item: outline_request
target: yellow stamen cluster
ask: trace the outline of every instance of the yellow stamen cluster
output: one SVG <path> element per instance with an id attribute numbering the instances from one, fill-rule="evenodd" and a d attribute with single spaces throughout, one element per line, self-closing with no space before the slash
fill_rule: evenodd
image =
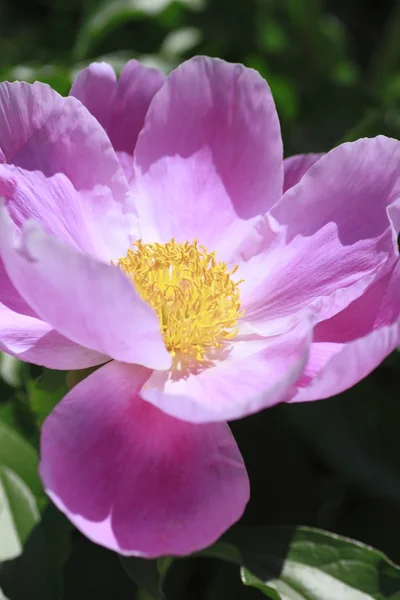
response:
<path id="1" fill-rule="evenodd" d="M 229 272 L 226 263 L 216 261 L 214 252 L 210 253 L 196 242 L 178 243 L 173 239 L 165 244 L 144 244 L 140 241 L 136 242 L 124 258 L 118 259 L 118 265 L 132 280 L 141 297 L 151 305 L 159 317 L 163 336 L 167 348 L 178 363 L 197 361 L 203 362 L 207 357 L 207 351 L 220 347 L 237 333 L 236 325 L 240 315 L 239 285 L 241 281 L 234 281 L 230 278 L 237 270 L 237 266 Z"/>

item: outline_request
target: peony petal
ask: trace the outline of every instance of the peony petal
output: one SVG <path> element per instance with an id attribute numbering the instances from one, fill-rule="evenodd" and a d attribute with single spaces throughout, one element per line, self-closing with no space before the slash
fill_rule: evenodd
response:
<path id="1" fill-rule="evenodd" d="M 237 218 L 215 169 L 212 165 L 208 151 L 203 151 L 186 159 L 179 157 L 165 157 L 151 167 L 148 173 L 136 176 L 132 185 L 132 198 L 139 216 L 141 240 L 148 243 L 154 242 L 165 243 L 173 238 L 182 243 L 196 239 L 210 251 L 217 250 L 219 260 L 231 259 L 236 247 L 249 235 L 254 225 L 253 219 L 247 221 Z"/>
<path id="2" fill-rule="evenodd" d="M 0 303 L 0 349 L 23 361 L 29 362 L 52 369 L 71 370 L 87 368 L 107 362 L 108 357 L 78 345 L 65 338 L 41 320 L 13 312 Z"/>
<path id="3" fill-rule="evenodd" d="M 134 150 L 138 136 L 142 128 L 149 105 L 154 96 L 161 87 L 165 80 L 165 75 L 153 68 L 146 67 L 136 60 L 130 60 L 125 66 L 118 81 L 111 66 L 105 63 L 93 63 L 79 73 L 71 89 L 70 95 L 74 96 L 80 100 L 99 121 L 109 136 L 115 150 L 133 155 Z"/>
<path id="4" fill-rule="evenodd" d="M 165 158 L 188 159 L 195 156 L 202 158 L 202 169 L 209 168 L 214 178 L 214 171 L 226 193 L 220 195 L 211 214 L 209 202 L 205 207 L 194 196 L 189 196 L 186 201 L 187 210 L 193 220 L 199 218 L 212 220 L 219 211 L 232 211 L 240 218 L 247 219 L 264 214 L 278 199 L 282 190 L 283 175 L 282 158 L 282 146 L 279 123 L 271 93 L 268 86 L 258 73 L 241 65 L 227 63 L 218 59 L 197 57 L 186 62 L 171 73 L 166 82 L 151 103 L 135 152 L 135 169 L 137 173 L 147 173 L 152 165 Z M 154 227 L 161 227 L 167 211 L 158 214 L 154 209 Z M 164 162 L 164 168 L 169 168 L 169 162 Z M 158 202 L 158 198 L 151 198 L 151 202 Z"/>
<path id="5" fill-rule="evenodd" d="M 118 267 L 98 261 L 69 247 L 61 241 L 46 235 L 35 221 L 26 221 L 20 232 L 11 220 L 5 207 L 0 207 L 0 253 L 12 282 L 23 297 L 41 318 L 53 328 L 76 343 L 116 359 L 145 365 L 151 368 L 170 368 L 171 358 L 162 341 L 158 318 L 148 304 L 139 297 L 130 281 Z"/>
<path id="6" fill-rule="evenodd" d="M 268 339 L 253 337 L 233 341 L 231 352 L 225 357 L 197 373 L 189 373 L 179 377 L 168 378 L 164 373 L 155 372 L 142 388 L 140 395 L 146 400 L 170 415 L 194 423 L 215 422 L 240 418 L 287 400 L 293 394 L 293 385 L 300 375 L 305 365 L 312 333 L 312 327 L 309 319 L 303 318 L 291 332 L 284 335 Z"/>
<path id="7" fill-rule="evenodd" d="M 133 160 L 132 156 L 125 152 L 120 151 L 116 153 L 119 159 L 124 173 L 127 180 L 131 180 L 133 173 Z"/>
<path id="8" fill-rule="evenodd" d="M 128 187 L 121 166 L 106 134 L 97 121 L 80 102 L 73 98 L 63 98 L 49 87 L 39 83 L 31 84 L 17 82 L 0 84 L 0 160 L 0 196 L 6 197 L 9 210 L 14 221 L 19 225 L 28 217 L 40 221 L 47 233 L 64 240 L 72 246 L 109 261 L 125 254 L 132 241 L 137 235 L 135 215 L 124 215 Z"/>
<path id="9" fill-rule="evenodd" d="M 133 155 L 138 136 L 144 125 L 145 117 L 152 99 L 162 86 L 167 77 L 155 68 L 146 67 L 136 60 L 130 60 L 125 66 L 121 73 L 117 86 L 113 111 L 109 132 L 110 139 L 115 149 Z"/>
<path id="10" fill-rule="evenodd" d="M 323 156 L 323 153 L 308 153 L 310 154 L 297 155 L 284 159 L 283 163 L 284 169 L 284 177 L 283 192 L 286 192 L 290 188 L 297 184 L 308 170 Z"/>
<path id="11" fill-rule="evenodd" d="M 357 299 L 343 311 L 327 321 L 322 322 L 316 327 L 308 361 L 304 373 L 298 383 L 299 389 L 293 401 L 315 400 L 337 394 L 354 385 L 376 368 L 389 353 L 400 343 L 400 263 L 398 259 L 393 269 L 374 283 L 363 296 Z"/>
<path id="12" fill-rule="evenodd" d="M 22 298 L 13 285 L 8 276 L 3 263 L 0 258 L 0 303 L 12 310 L 25 315 L 36 316 L 34 312 Z"/>
<path id="13" fill-rule="evenodd" d="M 93 63 L 79 72 L 71 88 L 69 95 L 78 99 L 98 121 L 107 133 L 112 115 L 116 88 L 117 78 L 112 66 L 104 62 L 99 63 Z"/>
<path id="14" fill-rule="evenodd" d="M 396 238 L 392 222 L 388 219 L 388 208 L 393 209 L 396 203 L 400 204 L 400 142 L 382 136 L 375 139 L 365 139 L 340 146 L 318 160 L 295 187 L 291 188 L 270 213 L 284 232 L 265 253 L 252 259 L 241 268 L 240 275 L 246 282 L 241 286 L 242 302 L 247 318 L 270 319 L 284 317 L 311 304 L 318 310 L 321 320 L 338 313 L 363 293 L 381 270 L 390 268 L 398 252 Z"/>
<path id="15" fill-rule="evenodd" d="M 40 472 L 46 491 L 55 503 L 84 534 L 92 540 L 121 554 L 151 557 L 188 554 L 210 545 L 241 516 L 249 497 L 249 482 L 239 450 L 226 423 L 196 425 L 173 419 L 139 398 L 138 391 L 150 372 L 145 369 L 111 361 L 74 388 L 55 409 L 45 422 L 42 431 Z"/>
<path id="16" fill-rule="evenodd" d="M 315 344 L 315 348 L 311 349 L 310 360 L 310 367 L 315 367 L 314 361 L 318 360 L 317 353 L 323 353 L 323 359 L 320 364 L 320 368 L 317 374 L 313 373 L 314 377 L 310 383 L 310 377 L 306 377 L 311 368 L 307 369 L 305 378 L 299 382 L 298 392 L 289 400 L 293 402 L 300 402 L 323 399 L 336 395 L 356 384 L 370 373 L 400 344 L 400 321 L 391 325 L 375 330 L 366 336 L 343 345 L 335 344 L 336 348 L 330 347 L 326 344 Z M 308 383 L 307 387 L 301 387 Z"/>

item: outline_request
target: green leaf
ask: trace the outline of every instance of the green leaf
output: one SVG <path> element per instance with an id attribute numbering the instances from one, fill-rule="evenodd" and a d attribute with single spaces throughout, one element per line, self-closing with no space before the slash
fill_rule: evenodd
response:
<path id="1" fill-rule="evenodd" d="M 217 558 L 240 565 L 242 560 L 242 556 L 240 550 L 234 545 L 230 543 L 222 541 L 219 541 L 211 546 L 195 554 L 195 556 L 213 558 Z"/>
<path id="2" fill-rule="evenodd" d="M 75 530 L 71 538 L 71 551 L 64 568 L 64 585 L 63 600 L 137 600 L 136 595 L 137 587 L 124 570 L 116 553 L 91 542 Z"/>
<path id="3" fill-rule="evenodd" d="M 0 600 L 9 600 L 3 593 L 1 589 L 0 590 Z"/>
<path id="4" fill-rule="evenodd" d="M 7 597 L 14 600 L 61 600 L 63 593 L 63 568 L 70 551 L 70 533 L 73 527 L 69 522 L 53 505 L 49 505 L 40 521 L 36 526 L 28 539 L 20 556 L 3 564 L 0 571 L 0 586 Z"/>
<path id="5" fill-rule="evenodd" d="M 17 557 L 21 552 L 23 544 L 39 519 L 39 511 L 34 497 L 30 490 L 20 478 L 12 471 L 6 467 L 0 467 L 0 560 L 4 560 Z"/>
<path id="6" fill-rule="evenodd" d="M 260 47 L 268 52 L 275 53 L 279 53 L 288 48 L 289 41 L 284 30 L 276 20 L 271 19 L 270 15 L 262 17 L 256 25 L 257 27 L 257 40 Z"/>
<path id="7" fill-rule="evenodd" d="M 34 421 L 34 417 L 31 412 L 30 408 L 27 403 L 26 395 L 22 390 L 18 390 L 15 394 L 10 397 L 8 401 L 0 404 L 0 422 L 4 424 L 10 429 L 12 430 L 35 447 L 35 443 L 38 438 L 38 433 Z"/>
<path id="8" fill-rule="evenodd" d="M 255 586 L 271 599 L 271 589 L 278 593 L 281 600 L 400 600 L 400 568 L 392 563 L 381 552 L 358 542 L 327 532 L 306 527 L 254 527 L 250 528 L 232 530 L 226 537 L 239 548 L 242 556 L 242 580 L 247 585 Z"/>
<path id="9" fill-rule="evenodd" d="M 81 60 L 87 56 L 92 45 L 119 24 L 127 21 L 145 16 L 153 16 L 162 12 L 173 0 L 107 0 L 99 5 L 89 16 L 78 35 L 73 52 L 75 60 Z"/>
<path id="10" fill-rule="evenodd" d="M 378 135 L 400 138 L 400 111 L 395 107 L 388 109 L 368 109 L 362 116 L 358 122 L 356 121 L 341 139 L 339 143 L 343 143 L 356 140 L 362 137 L 374 137 Z M 395 96 L 399 97 L 398 92 Z M 391 93 L 388 88 L 388 93 Z"/>
<path id="11" fill-rule="evenodd" d="M 400 25 L 400 2 L 394 2 L 392 12 L 387 20 L 386 29 L 383 36 L 380 36 L 380 44 L 376 44 L 376 49 L 371 60 L 369 70 L 369 85 L 371 93 L 379 97 L 386 85 L 397 71 L 400 57 L 400 38 L 398 34 Z"/>
<path id="12" fill-rule="evenodd" d="M 245 586 L 241 584 L 240 570 L 236 565 L 223 562 L 208 561 L 207 563 L 201 566 L 201 570 L 198 571 L 198 575 L 202 574 L 201 585 L 204 588 L 199 596 L 203 600 L 263 600 L 263 593 L 253 587 Z M 191 585 L 181 597 L 182 600 L 185 600 L 190 597 Z M 274 600 L 280 600 L 277 596 Z"/>
<path id="13" fill-rule="evenodd" d="M 259 590 L 266 596 L 271 600 L 302 600 L 301 596 L 291 595 L 285 596 L 278 593 L 277 589 L 272 588 L 268 585 L 260 580 L 256 577 L 251 574 L 246 568 L 242 567 L 240 570 L 242 582 L 247 586 L 255 588 Z M 289 592 L 290 595 L 290 589 Z"/>
<path id="14" fill-rule="evenodd" d="M 44 370 L 43 375 L 36 380 L 31 380 L 27 382 L 28 401 L 35 418 L 37 425 L 41 426 L 43 422 L 48 415 L 67 392 L 66 373 L 62 371 L 58 371 Z"/>
<path id="15" fill-rule="evenodd" d="M 84 369 L 68 371 L 66 375 L 65 383 L 66 387 L 66 391 L 70 390 L 79 383 L 85 379 L 91 374 L 99 368 L 99 366 L 95 366 Z"/>
<path id="16" fill-rule="evenodd" d="M 135 600 L 154 600 L 154 596 L 149 593 L 145 588 L 138 588 L 136 592 Z"/>
<path id="17" fill-rule="evenodd" d="M 171 32 L 165 37 L 160 50 L 160 55 L 168 59 L 176 59 L 191 50 L 200 43 L 202 36 L 200 30 L 194 27 L 183 27 Z"/>
<path id="18" fill-rule="evenodd" d="M 0 466 L 6 467 L 13 471 L 30 489 L 35 496 L 41 496 L 43 493 L 42 485 L 37 471 L 38 463 L 38 456 L 34 448 L 15 431 L 11 427 L 0 421 Z"/>
<path id="19" fill-rule="evenodd" d="M 145 590 L 156 600 L 164 600 L 163 586 L 164 580 L 168 572 L 170 566 L 173 559 L 168 557 L 157 560 L 144 559 L 133 557 L 126 557 L 120 556 L 120 561 L 124 569 L 131 579 L 135 582 L 137 586 Z"/>
<path id="20" fill-rule="evenodd" d="M 241 566 L 244 561 L 242 554 L 238 547 L 228 542 L 218 541 L 217 543 L 195 554 L 194 556 L 212 558 L 217 558 Z M 271 600 L 281 600 L 280 596 L 274 589 L 270 588 L 265 584 L 263 584 L 263 593 L 268 592 Z M 242 576 L 242 580 L 247 586 L 248 584 L 243 579 L 243 574 Z M 259 587 L 255 585 L 254 587 Z"/>
<path id="21" fill-rule="evenodd" d="M 400 467 L 400 440 L 398 434 L 398 424 L 400 417 L 400 405 L 398 401 L 398 375 L 396 370 L 386 368 L 383 374 L 376 372 L 355 387 L 339 396 L 316 403 L 308 403 L 288 405 L 284 407 L 285 415 L 313 448 L 319 456 L 348 480 L 361 486 L 374 496 L 382 498 L 396 506 L 400 507 L 400 481 L 398 476 Z"/>
<path id="22" fill-rule="evenodd" d="M 6 425 L 12 429 L 17 429 L 18 425 L 16 420 L 12 402 L 8 400 L 7 402 L 0 404 L 0 422 Z"/>
<path id="23" fill-rule="evenodd" d="M 18 387 L 21 383 L 21 379 L 22 365 L 24 364 L 14 357 L 4 353 L 0 353 L 0 376 L 9 386 L 14 387 Z"/>

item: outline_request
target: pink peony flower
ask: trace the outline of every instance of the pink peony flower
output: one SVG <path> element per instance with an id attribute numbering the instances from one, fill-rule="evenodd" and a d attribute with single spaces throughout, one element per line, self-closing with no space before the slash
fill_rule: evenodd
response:
<path id="1" fill-rule="evenodd" d="M 117 82 L 111 66 L 95 63 L 80 73 L 67 99 L 42 84 L 2 84 L 0 91 L 0 195 L 5 199 L 0 211 L 0 348 L 24 360 L 55 369 L 78 369 L 103 365 L 71 390 L 48 418 L 43 426 L 40 471 L 46 490 L 58 507 L 91 539 L 122 554 L 148 556 L 188 554 L 211 543 L 242 515 L 250 491 L 244 463 L 226 422 L 282 402 L 312 400 L 336 394 L 365 377 L 399 342 L 400 284 L 396 231 L 400 224 L 400 142 L 383 137 L 343 145 L 324 155 L 299 156 L 283 161 L 279 124 L 269 87 L 255 71 L 214 59 L 195 57 L 166 77 L 131 60 Z"/>

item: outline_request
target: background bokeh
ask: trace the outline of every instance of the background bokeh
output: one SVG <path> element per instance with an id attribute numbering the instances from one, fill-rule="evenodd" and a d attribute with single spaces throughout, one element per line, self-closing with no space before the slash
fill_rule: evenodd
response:
<path id="1" fill-rule="evenodd" d="M 342 142 L 382 133 L 400 139 L 400 2 L 387 0 L 45 0 L 0 0 L 0 80 L 42 80 L 66 95 L 77 71 L 93 60 L 108 60 L 118 72 L 127 60 L 134 57 L 166 71 L 197 53 L 241 62 L 258 70 L 271 86 L 281 120 L 286 157 L 296 153 L 325 151 Z M 297 525 L 310 525 L 355 538 L 384 552 L 394 561 L 400 564 L 400 354 L 396 352 L 366 380 L 339 397 L 308 405 L 280 406 L 231 425 L 251 474 L 252 498 L 242 524 L 251 526 L 288 525 L 294 530 Z M 148 600 L 148 565 L 138 566 L 143 585 L 138 588 L 121 565 L 117 556 L 88 542 L 53 509 L 48 507 L 37 474 L 37 451 L 41 422 L 66 391 L 65 373 L 45 371 L 2 356 L 0 366 L 0 559 L 12 559 L 24 549 L 19 559 L 4 562 L 0 569 L 0 586 L 11 600 Z M 209 558 L 177 560 L 166 580 L 167 599 L 188 600 L 263 598 L 262 591 L 241 585 L 236 566 Z M 385 586 L 369 598 L 400 600 L 400 579 Z M 287 599 L 322 598 L 326 596 L 291 596 Z"/>
<path id="2" fill-rule="evenodd" d="M 399 54 L 400 8 L 395 0 L 208 0 L 18 0 L 0 0 L 0 74 L 2 79 L 44 80 L 66 95 L 76 71 L 93 59 L 106 59 L 118 70 L 128 58 L 139 58 L 168 71 L 184 59 L 196 54 L 218 56 L 230 61 L 238 61 L 258 69 L 271 85 L 281 118 L 287 153 L 325 150 L 342 140 L 379 133 L 397 135 L 400 128 L 399 108 L 400 92 Z"/>

